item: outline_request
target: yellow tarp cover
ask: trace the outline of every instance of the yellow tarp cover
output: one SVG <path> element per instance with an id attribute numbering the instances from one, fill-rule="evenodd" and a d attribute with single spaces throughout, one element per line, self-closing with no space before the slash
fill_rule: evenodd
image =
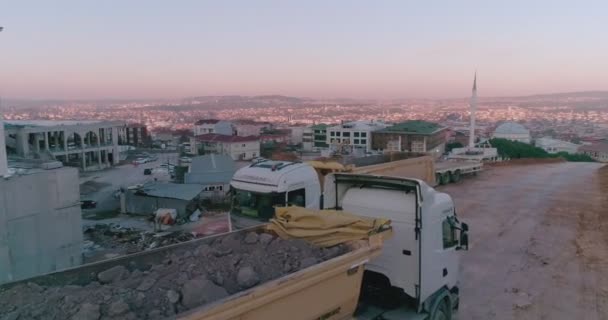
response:
<path id="1" fill-rule="evenodd" d="M 307 161 L 306 163 L 317 169 L 323 169 L 332 170 L 343 171 L 347 168 L 341 164 L 337 162 L 332 162 L 312 161 Z"/>
<path id="2" fill-rule="evenodd" d="M 371 235 L 390 225 L 390 220 L 382 219 L 377 219 L 358 216 L 341 211 L 329 210 L 311 210 L 300 207 L 282 207 L 276 208 L 275 218 L 270 220 L 267 228 L 273 231 L 279 236 L 284 239 L 303 239 L 315 245 L 323 247 L 328 247 L 354 240 L 366 239 Z"/>

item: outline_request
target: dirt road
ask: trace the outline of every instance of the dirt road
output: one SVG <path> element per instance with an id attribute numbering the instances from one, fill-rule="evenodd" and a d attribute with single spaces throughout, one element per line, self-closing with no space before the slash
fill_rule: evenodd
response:
<path id="1" fill-rule="evenodd" d="M 589 163 L 557 163 L 553 164 L 511 166 L 490 168 L 479 176 L 440 189 L 452 195 L 456 203 L 458 215 L 471 226 L 471 249 L 463 255 L 462 264 L 461 305 L 458 314 L 458 320 L 481 319 L 608 319 L 608 168 L 600 169 L 601 165 Z"/>

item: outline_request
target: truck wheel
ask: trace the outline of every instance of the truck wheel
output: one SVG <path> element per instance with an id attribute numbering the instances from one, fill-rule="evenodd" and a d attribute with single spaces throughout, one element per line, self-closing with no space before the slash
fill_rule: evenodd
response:
<path id="1" fill-rule="evenodd" d="M 461 176 L 461 172 L 460 170 L 456 170 L 451 176 L 451 180 L 454 184 L 455 183 L 459 181 Z"/>
<path id="2" fill-rule="evenodd" d="M 447 300 L 444 299 L 443 301 L 439 303 L 435 310 L 431 313 L 431 320 L 451 320 L 451 313 L 448 306 Z"/>
<path id="3" fill-rule="evenodd" d="M 449 184 L 450 180 L 451 180 L 450 176 L 451 176 L 449 172 L 446 172 L 442 174 L 441 183 L 442 185 L 446 185 Z"/>

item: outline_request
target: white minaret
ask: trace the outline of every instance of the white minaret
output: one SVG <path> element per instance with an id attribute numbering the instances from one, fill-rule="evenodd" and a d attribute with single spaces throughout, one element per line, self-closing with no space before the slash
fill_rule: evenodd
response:
<path id="1" fill-rule="evenodd" d="M 4 123 L 3 123 L 1 115 L 0 116 L 0 178 L 7 175 L 8 173 L 8 166 L 7 159 L 5 142 L 5 138 Z"/>
<path id="2" fill-rule="evenodd" d="M 477 106 L 477 96 L 476 77 L 476 73 L 475 71 L 474 81 L 472 90 L 472 94 L 470 102 L 470 122 L 469 145 L 469 149 L 473 149 L 475 146 L 475 117 Z"/>

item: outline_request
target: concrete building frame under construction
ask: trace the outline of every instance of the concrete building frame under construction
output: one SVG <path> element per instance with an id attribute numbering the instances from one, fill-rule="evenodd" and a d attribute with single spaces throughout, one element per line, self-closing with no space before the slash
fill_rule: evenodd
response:
<path id="1" fill-rule="evenodd" d="M 62 121 L 40 120 L 4 120 L 4 128 L 7 147 L 20 157 L 38 159 L 55 159 L 67 165 L 78 167 L 84 171 L 102 169 L 119 163 L 119 152 L 118 143 L 119 129 L 126 125 L 121 121 Z"/>

